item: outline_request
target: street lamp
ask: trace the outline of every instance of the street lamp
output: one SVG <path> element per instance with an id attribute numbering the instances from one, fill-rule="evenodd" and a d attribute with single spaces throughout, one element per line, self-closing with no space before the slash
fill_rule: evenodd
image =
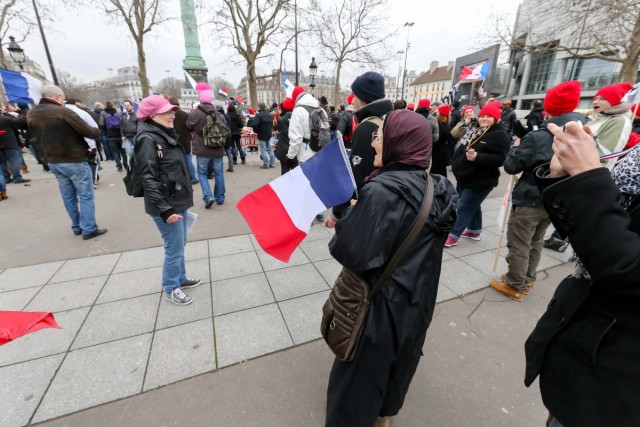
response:
<path id="1" fill-rule="evenodd" d="M 310 85 L 313 94 L 315 86 L 315 77 L 317 73 L 317 66 L 315 62 L 315 57 L 312 57 L 312 61 L 310 65 L 309 66 L 309 73 L 311 77 L 312 81 Z"/>
<path id="2" fill-rule="evenodd" d="M 398 77 L 396 83 L 396 97 L 399 99 L 403 99 L 403 95 L 398 93 L 398 92 L 401 75 L 402 65 L 401 60 L 402 62 L 402 57 L 401 55 L 405 53 L 402 49 L 396 52 L 399 56 L 399 64 Z"/>
<path id="3" fill-rule="evenodd" d="M 9 36 L 10 42 L 8 48 L 9 53 L 12 60 L 19 65 L 20 70 L 24 70 L 23 65 L 25 62 L 25 57 L 24 50 L 18 45 L 13 36 Z"/>
<path id="4" fill-rule="evenodd" d="M 406 74 L 406 66 L 407 60 L 408 50 L 410 46 L 409 41 L 409 30 L 414 24 L 414 22 L 407 22 L 403 25 L 408 28 L 407 29 L 407 39 L 405 53 L 405 58 L 404 69 L 402 87 L 402 96 L 404 97 L 405 90 Z"/>

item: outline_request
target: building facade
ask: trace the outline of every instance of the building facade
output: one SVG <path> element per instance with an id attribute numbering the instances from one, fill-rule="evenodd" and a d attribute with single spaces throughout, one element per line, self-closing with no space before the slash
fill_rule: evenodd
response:
<path id="1" fill-rule="evenodd" d="M 120 101 L 127 99 L 134 102 L 139 102 L 143 97 L 141 83 L 139 76 L 139 68 L 136 66 L 131 66 L 117 69 L 117 74 L 115 78 L 115 85 L 117 89 L 117 99 Z"/>
<path id="2" fill-rule="evenodd" d="M 428 70 L 423 73 L 411 83 L 408 97 L 405 99 L 410 103 L 417 103 L 421 99 L 427 98 L 433 101 L 441 101 L 444 96 L 448 94 L 452 86 L 452 82 L 454 67 L 454 62 L 450 61 L 446 66 L 439 66 L 438 61 L 432 61 Z"/>

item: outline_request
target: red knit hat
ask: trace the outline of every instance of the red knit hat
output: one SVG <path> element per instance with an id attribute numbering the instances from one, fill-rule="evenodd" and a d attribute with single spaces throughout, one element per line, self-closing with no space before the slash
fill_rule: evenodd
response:
<path id="1" fill-rule="evenodd" d="M 620 83 L 607 86 L 603 87 L 597 92 L 595 96 L 601 96 L 604 98 L 613 106 L 620 104 L 623 96 L 633 88 L 633 85 L 629 83 Z"/>
<path id="2" fill-rule="evenodd" d="M 296 102 L 299 95 L 303 92 L 304 92 L 304 88 L 297 86 L 295 88 L 294 86 L 293 92 L 291 98 L 294 102 L 294 103 Z"/>
<path id="3" fill-rule="evenodd" d="M 426 108 L 430 108 L 431 104 L 431 101 L 428 99 L 423 99 L 419 101 L 417 109 L 418 108 L 424 107 Z"/>
<path id="4" fill-rule="evenodd" d="M 413 111 L 414 111 L 415 106 L 413 105 L 415 104 L 411 103 L 407 105 L 407 109 Z"/>
<path id="5" fill-rule="evenodd" d="M 285 110 L 291 111 L 294 109 L 295 105 L 295 104 L 292 98 L 287 98 L 283 101 L 282 106 Z"/>
<path id="6" fill-rule="evenodd" d="M 544 110 L 554 117 L 565 113 L 573 112 L 578 106 L 580 101 L 581 85 L 579 81 L 575 80 L 564 82 L 548 90 L 544 99 Z"/>
<path id="7" fill-rule="evenodd" d="M 463 107 L 462 111 L 462 115 L 464 115 L 465 111 L 468 110 L 473 110 L 475 113 L 475 109 L 473 105 L 465 105 L 467 106 Z"/>
<path id="8" fill-rule="evenodd" d="M 451 106 L 448 104 L 444 104 L 439 107 L 438 108 L 438 113 L 444 116 L 449 117 L 449 116 L 451 112 Z"/>
<path id="9" fill-rule="evenodd" d="M 501 117 L 501 102 L 497 101 L 492 101 L 486 103 L 484 107 L 479 112 L 478 116 L 488 115 L 494 118 L 496 122 L 500 121 Z"/>
<path id="10" fill-rule="evenodd" d="M 249 107 L 248 112 L 250 115 L 254 115 L 255 114 L 255 110 L 251 108 L 250 109 Z"/>
<path id="11" fill-rule="evenodd" d="M 348 95 L 347 100 L 347 104 L 349 105 L 353 104 L 354 94 L 352 93 Z"/>

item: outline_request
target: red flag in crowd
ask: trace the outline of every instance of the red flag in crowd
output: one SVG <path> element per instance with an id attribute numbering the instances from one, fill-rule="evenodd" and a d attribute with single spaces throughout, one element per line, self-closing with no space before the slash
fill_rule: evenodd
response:
<path id="1" fill-rule="evenodd" d="M 3 345 L 15 339 L 30 333 L 38 331 L 45 328 L 54 328 L 61 329 L 55 320 L 52 313 L 46 312 L 29 312 L 7 311 L 0 311 L 0 345 Z"/>

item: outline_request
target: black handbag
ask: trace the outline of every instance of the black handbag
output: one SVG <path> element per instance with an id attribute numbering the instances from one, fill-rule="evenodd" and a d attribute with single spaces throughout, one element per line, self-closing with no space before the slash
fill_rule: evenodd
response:
<path id="1" fill-rule="evenodd" d="M 338 277 L 322 310 L 321 333 L 330 348 L 339 360 L 350 362 L 355 356 L 359 342 L 363 332 L 371 302 L 375 296 L 379 292 L 423 227 L 431 209 L 434 193 L 434 185 L 431 176 L 427 174 L 427 187 L 420 211 L 412 227 L 372 289 L 364 279 L 356 273 L 344 267 Z"/>

